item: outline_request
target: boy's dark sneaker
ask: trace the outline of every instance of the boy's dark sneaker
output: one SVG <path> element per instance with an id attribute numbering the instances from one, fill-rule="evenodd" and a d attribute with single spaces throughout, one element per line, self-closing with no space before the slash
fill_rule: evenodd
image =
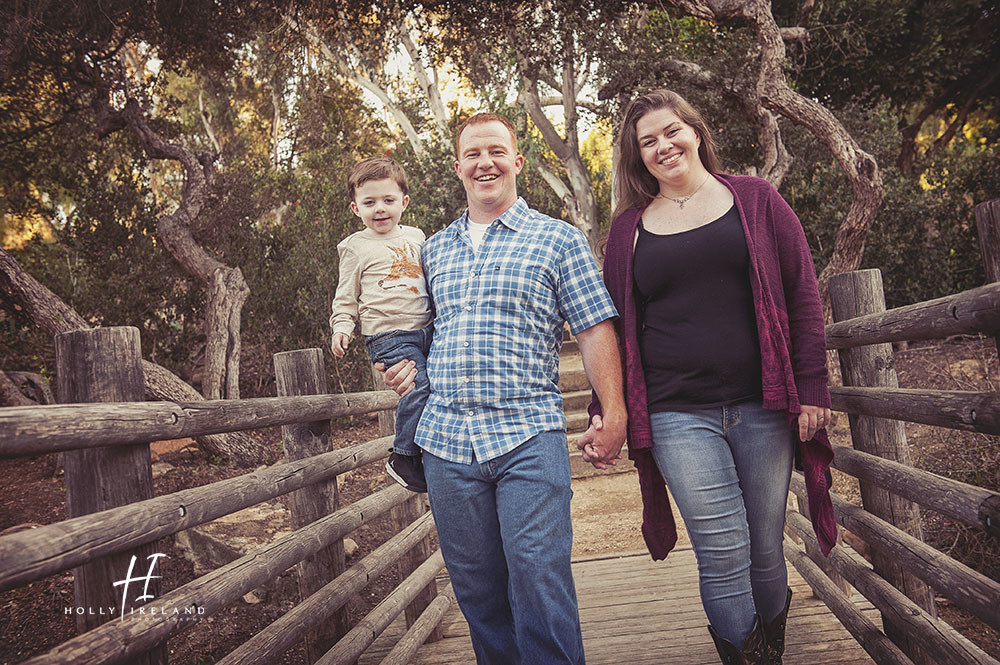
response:
<path id="1" fill-rule="evenodd" d="M 387 473 L 404 488 L 414 492 L 423 493 L 427 491 L 427 487 L 421 457 L 403 455 L 392 453 L 385 465 Z"/>

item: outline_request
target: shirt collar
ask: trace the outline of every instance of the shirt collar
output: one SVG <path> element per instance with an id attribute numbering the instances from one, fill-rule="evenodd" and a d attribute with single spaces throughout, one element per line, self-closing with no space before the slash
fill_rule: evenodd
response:
<path id="1" fill-rule="evenodd" d="M 516 201 L 502 214 L 495 220 L 499 222 L 512 230 L 517 231 L 521 228 L 526 221 L 529 215 L 530 209 L 525 201 L 522 197 L 518 197 Z M 468 229 L 468 209 L 467 207 L 462 216 L 453 222 L 451 226 L 456 237 Z"/>

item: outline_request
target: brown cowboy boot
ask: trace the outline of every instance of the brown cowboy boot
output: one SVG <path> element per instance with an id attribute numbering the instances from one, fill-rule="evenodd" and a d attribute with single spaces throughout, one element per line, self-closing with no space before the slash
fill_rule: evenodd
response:
<path id="1" fill-rule="evenodd" d="M 787 618 L 792 594 L 790 587 L 787 592 L 784 608 L 771 622 L 764 624 L 763 630 L 767 645 L 771 665 L 782 665 L 782 658 L 785 646 L 785 638 Z"/>
<path id="2" fill-rule="evenodd" d="M 745 639 L 741 648 L 735 645 L 719 636 L 711 625 L 707 626 L 714 641 L 723 665 L 770 665 L 770 660 L 760 617 L 756 616 L 752 630 Z"/>

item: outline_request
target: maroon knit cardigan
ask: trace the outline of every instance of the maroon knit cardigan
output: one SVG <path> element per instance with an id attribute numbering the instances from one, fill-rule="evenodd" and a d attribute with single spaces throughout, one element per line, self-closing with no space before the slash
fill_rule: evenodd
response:
<path id="1" fill-rule="evenodd" d="M 757 177 L 714 175 L 732 191 L 742 224 L 750 257 L 750 277 L 760 343 L 764 408 L 789 412 L 789 427 L 797 429 L 797 417 L 802 405 L 830 407 L 826 365 L 824 319 L 818 293 L 815 270 L 802 227 L 794 212 L 770 183 Z M 640 324 L 633 279 L 634 242 L 642 210 L 631 209 L 614 220 L 609 234 L 604 263 L 604 280 L 620 316 L 615 322 L 624 363 L 625 398 L 628 409 L 628 453 L 637 468 L 643 505 L 642 532 L 653 560 L 663 559 L 676 543 L 677 533 L 665 485 L 652 456 L 652 438 L 638 337 Z M 811 520 L 823 553 L 828 554 L 836 540 L 836 525 L 829 491 L 830 483 L 829 466 L 834 456 L 825 429 L 820 429 L 812 440 L 799 444 L 797 458 L 804 471 Z M 602 412 L 595 392 L 590 409 L 591 415 Z"/>

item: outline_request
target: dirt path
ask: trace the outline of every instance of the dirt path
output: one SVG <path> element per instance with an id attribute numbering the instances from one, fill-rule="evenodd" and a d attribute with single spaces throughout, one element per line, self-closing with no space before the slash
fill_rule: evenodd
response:
<path id="1" fill-rule="evenodd" d="M 573 480 L 574 495 L 571 508 L 574 531 L 573 557 L 580 557 L 611 553 L 637 552 L 646 550 L 640 529 L 642 508 L 637 475 L 635 471 L 628 473 L 614 473 Z M 683 547 L 689 544 L 675 507 L 675 517 L 679 530 L 678 546 Z"/>

